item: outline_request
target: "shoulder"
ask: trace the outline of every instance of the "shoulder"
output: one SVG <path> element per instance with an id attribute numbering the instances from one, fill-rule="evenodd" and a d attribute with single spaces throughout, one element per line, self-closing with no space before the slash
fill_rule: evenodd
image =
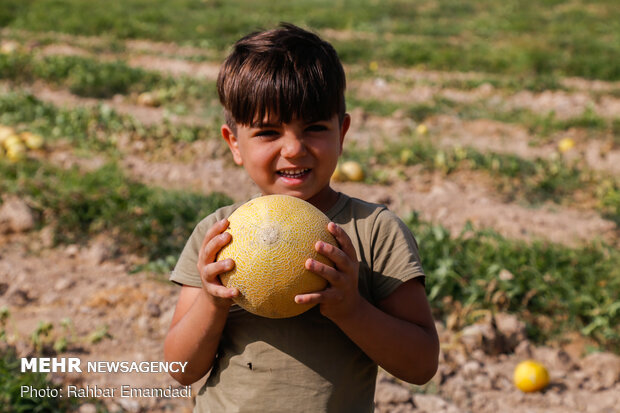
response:
<path id="1" fill-rule="evenodd" d="M 228 217 L 240 206 L 245 202 L 239 202 L 218 209 L 201 220 L 195 227 L 192 233 L 187 241 L 171 274 L 170 279 L 177 283 L 197 287 L 201 287 L 201 280 L 196 265 L 199 254 L 199 250 L 208 231 L 217 221 Z"/>
<path id="2" fill-rule="evenodd" d="M 374 203 L 357 198 L 342 194 L 344 198 L 340 208 L 332 219 L 337 223 L 343 225 L 352 225 L 358 230 L 362 230 L 373 232 L 385 230 L 397 230 L 409 232 L 409 230 L 402 220 L 384 204 Z"/>
<path id="3" fill-rule="evenodd" d="M 212 225 L 221 220 L 227 218 L 237 209 L 248 200 L 244 200 L 233 204 L 222 207 L 218 209 L 202 219 L 196 226 L 195 233 L 200 233 L 204 234 Z"/>
<path id="4" fill-rule="evenodd" d="M 245 199 L 241 201 L 222 207 L 221 207 L 202 219 L 196 226 L 192 234 L 191 238 L 198 237 L 201 243 L 204 236 L 209 229 L 213 225 L 220 220 L 229 218 L 232 213 L 240 207 L 251 200 L 255 198 L 260 196 L 260 194 L 256 194 L 250 198 Z"/>
<path id="5" fill-rule="evenodd" d="M 350 237 L 358 255 L 361 265 L 360 269 L 364 275 L 360 279 L 360 288 L 374 304 L 387 297 L 405 282 L 413 278 L 424 277 L 424 273 L 421 265 L 417 243 L 409 227 L 392 211 L 385 205 L 369 202 L 349 196 L 345 204 L 334 221 L 344 229 Z"/>
<path id="6" fill-rule="evenodd" d="M 392 211 L 385 205 L 366 201 L 342 194 L 344 199 L 339 210 L 331 219 L 346 231 L 360 254 L 360 258 L 366 259 L 370 262 L 374 262 L 377 255 L 383 255 L 387 247 L 402 243 L 412 252 L 417 253 L 417 243 L 409 227 Z"/>
<path id="7" fill-rule="evenodd" d="M 338 207 L 336 211 L 334 211 L 331 218 L 343 222 L 350 221 L 354 221 L 370 223 L 374 222 L 383 211 L 389 211 L 387 207 L 383 204 L 373 203 L 341 193 L 341 199 L 338 203 Z"/>

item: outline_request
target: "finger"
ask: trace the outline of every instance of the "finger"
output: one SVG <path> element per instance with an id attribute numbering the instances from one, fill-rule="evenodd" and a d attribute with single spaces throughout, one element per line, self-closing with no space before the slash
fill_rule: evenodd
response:
<path id="1" fill-rule="evenodd" d="M 322 300 L 322 295 L 319 293 L 311 293 L 307 294 L 304 294 L 296 295 L 294 299 L 297 304 L 318 304 L 323 301 Z"/>
<path id="2" fill-rule="evenodd" d="M 332 285 L 338 285 L 342 282 L 343 277 L 342 273 L 330 266 L 315 260 L 308 258 L 305 263 L 305 268 L 310 271 L 320 276 L 326 280 Z"/>
<path id="3" fill-rule="evenodd" d="M 304 294 L 300 294 L 295 296 L 295 302 L 298 304 L 318 304 L 328 302 L 338 302 L 342 301 L 343 297 L 342 293 L 335 289 L 330 288 L 317 292 Z"/>
<path id="4" fill-rule="evenodd" d="M 201 246 L 201 251 L 211 239 L 218 234 L 222 232 L 227 228 L 229 223 L 227 219 L 223 219 L 218 221 L 210 227 L 206 233 Z"/>
<path id="5" fill-rule="evenodd" d="M 339 248 L 328 243 L 322 241 L 318 241 L 315 245 L 315 250 L 320 254 L 331 260 L 336 268 L 342 271 L 346 271 L 353 268 L 353 263 L 351 258 L 343 251 Z"/>
<path id="6" fill-rule="evenodd" d="M 213 296 L 223 298 L 233 298 L 239 296 L 239 290 L 236 288 L 228 288 L 221 285 L 211 284 L 206 284 L 205 286 L 207 293 Z"/>
<path id="7" fill-rule="evenodd" d="M 232 259 L 228 259 L 216 262 L 207 264 L 202 267 L 200 272 L 201 276 L 205 282 L 210 283 L 217 282 L 215 283 L 221 284 L 219 281 L 218 276 L 232 270 L 235 264 Z"/>
<path id="8" fill-rule="evenodd" d="M 225 260 L 205 265 L 201 274 L 202 281 L 205 288 L 209 294 L 220 297 L 228 298 L 237 296 L 239 293 L 238 289 L 234 288 L 228 288 L 223 286 L 218 276 L 231 270 L 234 268 L 234 261 L 230 258 Z"/>
<path id="9" fill-rule="evenodd" d="M 328 230 L 336 239 L 341 249 L 347 256 L 353 260 L 357 260 L 357 254 L 352 242 L 350 238 L 346 232 L 339 226 L 333 222 L 328 223 Z"/>
<path id="10" fill-rule="evenodd" d="M 230 233 L 226 231 L 216 235 L 208 242 L 204 248 L 203 253 L 204 251 L 203 257 L 204 261 L 201 261 L 206 264 L 216 261 L 217 255 L 221 249 L 231 241 L 232 237 Z"/>
<path id="11" fill-rule="evenodd" d="M 206 233 L 201 245 L 199 252 L 199 259 L 201 254 L 204 250 L 208 242 L 214 237 L 218 234 L 223 232 L 227 228 L 229 223 L 227 219 L 223 219 L 218 221 L 209 228 Z"/>

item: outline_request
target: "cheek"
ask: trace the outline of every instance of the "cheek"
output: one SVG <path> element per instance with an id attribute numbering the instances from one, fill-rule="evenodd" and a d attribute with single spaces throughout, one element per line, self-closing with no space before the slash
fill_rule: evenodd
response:
<path id="1" fill-rule="evenodd" d="M 327 161 L 328 159 L 334 163 L 334 165 L 337 163 L 338 159 L 341 154 L 341 147 L 339 141 L 332 141 L 326 143 L 322 150 L 323 158 Z"/>
<path id="2" fill-rule="evenodd" d="M 254 147 L 252 148 L 248 148 L 244 158 L 246 161 L 246 166 L 250 166 L 258 172 L 268 173 L 275 163 L 276 157 L 273 153 L 269 148 L 261 147 Z"/>
<path id="3" fill-rule="evenodd" d="M 331 136 L 329 137 L 325 137 L 317 138 L 309 147 L 313 148 L 316 153 L 319 153 L 324 156 L 335 156 L 339 153 L 340 145 L 340 140 Z"/>

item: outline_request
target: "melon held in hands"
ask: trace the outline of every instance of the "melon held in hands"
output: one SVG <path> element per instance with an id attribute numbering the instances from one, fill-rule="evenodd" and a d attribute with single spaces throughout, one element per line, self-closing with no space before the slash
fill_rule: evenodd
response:
<path id="1" fill-rule="evenodd" d="M 232 258 L 236 266 L 230 271 L 219 276 L 222 284 L 229 288 L 237 288 L 241 294 L 233 300 L 240 306 L 251 313 L 270 318 L 279 318 L 292 317 L 309 310 L 313 304 L 295 304 L 294 297 L 299 294 L 314 292 L 324 289 L 327 284 L 325 279 L 305 269 L 306 259 L 312 258 L 328 265 L 332 265 L 328 259 L 316 252 L 315 243 L 320 240 L 337 246 L 336 241 L 327 229 L 329 218 L 308 202 L 295 197 L 284 195 L 269 195 L 253 199 L 240 207 L 230 215 L 228 231 L 232 236 L 232 240 L 218 253 L 217 261 Z"/>

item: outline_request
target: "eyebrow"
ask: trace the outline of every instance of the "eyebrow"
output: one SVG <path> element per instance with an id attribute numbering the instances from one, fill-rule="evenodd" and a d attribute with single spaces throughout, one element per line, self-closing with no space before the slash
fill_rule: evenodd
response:
<path id="1" fill-rule="evenodd" d="M 281 125 L 281 123 L 269 122 L 252 122 L 250 125 L 251 128 L 273 128 L 280 127 Z"/>

